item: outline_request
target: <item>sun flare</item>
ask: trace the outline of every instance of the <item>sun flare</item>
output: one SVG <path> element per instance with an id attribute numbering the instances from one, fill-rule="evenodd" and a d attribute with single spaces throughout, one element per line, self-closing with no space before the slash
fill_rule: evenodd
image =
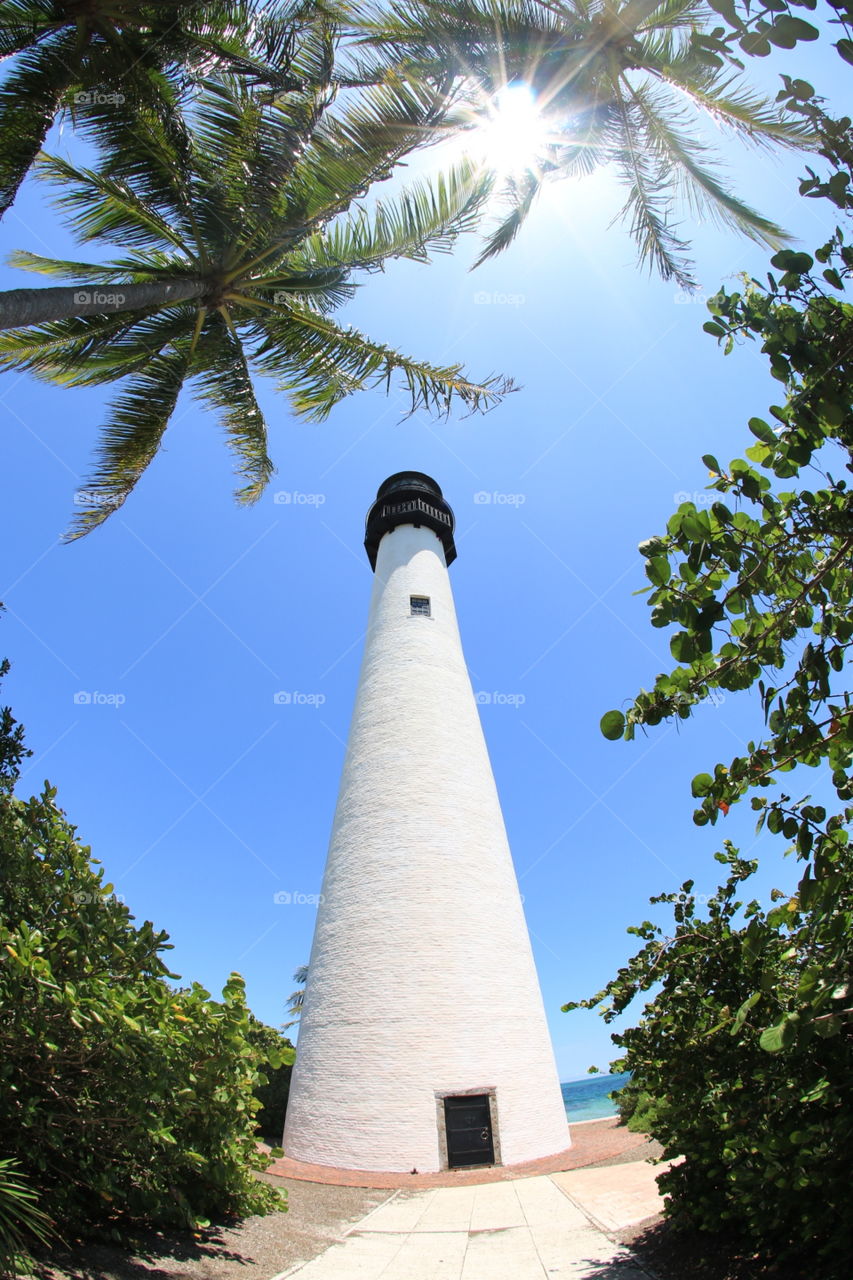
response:
<path id="1" fill-rule="evenodd" d="M 465 135 L 465 148 L 468 154 L 500 175 L 510 177 L 535 167 L 547 147 L 548 137 L 548 126 L 540 111 L 534 92 L 526 84 L 511 84 L 500 90 L 490 102 L 482 122 Z"/>

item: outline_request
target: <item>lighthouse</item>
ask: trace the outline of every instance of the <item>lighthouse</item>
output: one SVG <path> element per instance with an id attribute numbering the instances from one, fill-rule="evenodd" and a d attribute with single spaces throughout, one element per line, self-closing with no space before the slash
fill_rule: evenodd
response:
<path id="1" fill-rule="evenodd" d="M 364 1171 L 430 1172 L 483 1165 L 513 1165 L 556 1155 L 571 1146 L 565 1110 L 502 813 L 459 634 L 448 570 L 456 555 L 453 513 L 436 482 L 420 472 L 402 472 L 383 482 L 367 516 L 365 547 L 374 575 L 366 641 L 318 911 L 283 1140 L 286 1157 L 314 1164 Z"/>

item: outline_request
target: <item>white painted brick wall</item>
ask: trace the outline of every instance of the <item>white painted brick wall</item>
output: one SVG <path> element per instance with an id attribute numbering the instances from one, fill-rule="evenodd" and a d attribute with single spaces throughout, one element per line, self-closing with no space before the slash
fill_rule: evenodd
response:
<path id="1" fill-rule="evenodd" d="M 379 549 L 365 650 L 317 920 L 284 1138 L 285 1153 L 302 1161 L 369 1170 L 439 1169 L 435 1092 L 496 1088 L 502 1162 L 512 1164 L 556 1153 L 571 1143 L 523 912 L 479 715 L 464 661 L 442 544 L 431 530 L 402 525 L 383 537 Z M 431 597 L 432 618 L 412 617 L 410 595 Z"/>

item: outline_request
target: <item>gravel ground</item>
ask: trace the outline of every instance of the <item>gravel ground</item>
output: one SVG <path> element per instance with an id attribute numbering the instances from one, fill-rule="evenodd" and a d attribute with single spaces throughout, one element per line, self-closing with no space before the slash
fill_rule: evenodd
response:
<path id="1" fill-rule="evenodd" d="M 642 1160 L 657 1159 L 664 1153 L 661 1144 L 648 1138 L 641 1146 L 634 1147 L 612 1156 L 584 1166 L 586 1168 L 601 1168 L 614 1166 Z"/>
<path id="2" fill-rule="evenodd" d="M 288 1212 L 249 1218 L 234 1227 L 221 1227 L 204 1232 L 198 1240 L 188 1235 L 151 1234 L 137 1253 L 130 1254 L 116 1247 L 92 1243 L 64 1257 L 54 1256 L 35 1273 L 42 1280 L 234 1280 L 268 1280 L 319 1254 L 340 1238 L 341 1232 L 393 1195 L 391 1191 L 312 1184 L 275 1178 L 275 1186 L 288 1189 Z"/>

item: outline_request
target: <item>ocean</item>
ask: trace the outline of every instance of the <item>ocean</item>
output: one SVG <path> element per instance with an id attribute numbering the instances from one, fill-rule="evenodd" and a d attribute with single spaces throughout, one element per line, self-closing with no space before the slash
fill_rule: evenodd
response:
<path id="1" fill-rule="evenodd" d="M 579 1080 L 561 1083 L 561 1088 L 568 1120 L 573 1122 L 606 1118 L 617 1114 L 617 1106 L 607 1095 L 611 1092 L 620 1088 L 630 1079 L 629 1073 L 592 1075 Z"/>

